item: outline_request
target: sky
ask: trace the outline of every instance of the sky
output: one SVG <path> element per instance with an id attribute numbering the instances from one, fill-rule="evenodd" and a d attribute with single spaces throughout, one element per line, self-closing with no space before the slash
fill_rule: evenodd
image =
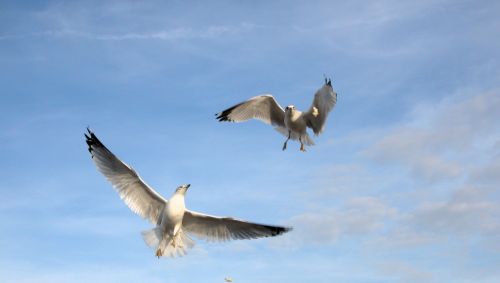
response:
<path id="1" fill-rule="evenodd" d="M 222 282 L 228 275 L 238 282 L 335 282 L 358 283 L 395 282 L 500 282 L 500 271 L 500 23 L 500 1 L 404 1 L 0 1 L 0 9 L 0 261 L 0 282 Z M 199 240 L 186 257 L 158 260 L 139 235 L 152 225 L 130 211 L 92 163 L 83 134 L 89 125 L 104 144 L 167 198 L 179 184 L 192 183 L 186 199 L 188 209 L 218 215 L 227 215 L 261 223 L 293 226 L 294 231 L 276 238 L 212 244 Z M 339 101 L 327 120 L 326 130 L 305 153 L 300 152 L 298 143 L 290 142 L 286 151 L 281 150 L 285 137 L 257 120 L 238 124 L 217 122 L 213 114 L 255 95 L 271 92 L 283 107 L 292 103 L 299 109 L 309 109 L 314 92 L 323 85 L 324 76 L 331 77 Z"/>

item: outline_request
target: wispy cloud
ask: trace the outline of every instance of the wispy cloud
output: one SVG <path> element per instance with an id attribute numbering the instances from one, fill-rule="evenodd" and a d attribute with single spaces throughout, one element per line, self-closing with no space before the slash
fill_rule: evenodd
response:
<path id="1" fill-rule="evenodd" d="M 474 187 L 466 187 L 454 192 L 450 199 L 445 201 L 428 201 L 421 204 L 412 214 L 408 220 L 415 229 L 415 232 L 420 231 L 431 232 L 437 234 L 454 235 L 458 236 L 463 235 L 469 236 L 478 235 L 488 236 L 500 233 L 500 222 L 497 220 L 500 215 L 500 209 L 496 203 L 490 199 L 490 194 Z"/>
<path id="2" fill-rule="evenodd" d="M 70 38 L 78 38 L 90 40 L 111 41 L 140 40 L 163 40 L 168 41 L 179 40 L 202 39 L 212 39 L 224 36 L 231 36 L 251 31 L 256 28 L 256 25 L 249 23 L 243 23 L 234 26 L 222 25 L 215 25 L 200 29 L 197 29 L 189 27 L 180 27 L 166 30 L 139 32 L 111 33 L 94 33 L 82 30 L 68 29 L 48 30 L 30 33 L 0 35 L 0 40 L 17 39 L 31 37 Z"/>
<path id="3" fill-rule="evenodd" d="M 276 241 L 273 244 L 279 247 L 296 248 L 303 246 L 318 245 L 316 246 L 333 245 L 343 239 L 354 237 L 362 237 L 378 233 L 385 228 L 385 221 L 397 215 L 397 210 L 393 208 L 389 207 L 378 199 L 373 197 L 355 197 L 348 199 L 340 208 L 323 208 L 312 212 L 308 212 L 295 216 L 289 222 L 294 226 L 294 231 L 287 238 Z"/>
<path id="4" fill-rule="evenodd" d="M 500 97 L 498 89 L 479 94 L 468 97 L 460 101 L 453 101 L 447 100 L 438 105 L 427 105 L 419 107 L 414 114 L 412 120 L 396 128 L 376 143 L 364 153 L 382 164 L 395 164 L 402 165 L 410 170 L 415 177 L 425 181 L 447 180 L 464 175 L 471 169 L 471 161 L 481 157 L 482 152 L 489 150 L 500 137 L 500 127 L 498 123 L 500 119 Z"/>

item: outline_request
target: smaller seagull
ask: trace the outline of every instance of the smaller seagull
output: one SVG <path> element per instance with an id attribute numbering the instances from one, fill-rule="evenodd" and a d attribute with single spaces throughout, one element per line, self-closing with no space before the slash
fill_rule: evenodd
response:
<path id="1" fill-rule="evenodd" d="M 225 282 L 233 282 L 233 279 L 231 277 L 228 277 L 224 278 Z"/>
<path id="2" fill-rule="evenodd" d="M 111 183 L 122 199 L 132 211 L 147 219 L 157 227 L 142 233 L 144 239 L 147 245 L 155 249 L 157 257 L 168 256 L 172 257 L 184 255 L 188 249 L 194 246 L 194 242 L 187 234 L 211 241 L 227 241 L 233 239 L 250 239 L 276 236 L 288 232 L 292 228 L 259 224 L 233 218 L 213 216 L 189 210 L 185 206 L 185 195 L 190 186 L 189 184 L 179 186 L 169 200 L 165 199 L 151 187 L 145 183 L 134 169 L 119 159 L 108 149 L 102 143 L 93 132 L 87 129 L 89 135 L 85 134 L 88 149 L 97 168 Z"/>
<path id="3" fill-rule="evenodd" d="M 323 132 L 328 114 L 335 107 L 337 100 L 337 94 L 333 89 L 330 79 L 325 79 L 325 83 L 315 94 L 313 102 L 310 108 L 307 112 L 302 112 L 296 109 L 294 105 L 288 105 L 284 111 L 272 95 L 263 95 L 257 96 L 236 105 L 216 114 L 216 118 L 220 121 L 240 122 L 252 119 L 257 119 L 274 126 L 276 130 L 288 137 L 287 138 L 282 149 L 287 149 L 287 143 L 290 139 L 297 140 L 301 143 L 300 151 L 305 151 L 304 145 L 314 145 L 313 141 L 307 132 L 307 127 L 311 128 L 316 136 Z"/>

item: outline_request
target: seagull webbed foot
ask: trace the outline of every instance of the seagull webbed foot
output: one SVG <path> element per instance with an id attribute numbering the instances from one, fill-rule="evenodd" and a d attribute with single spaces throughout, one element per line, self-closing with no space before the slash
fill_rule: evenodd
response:
<path id="1" fill-rule="evenodd" d="M 156 252 L 156 256 L 159 258 L 163 255 L 161 250 L 159 247 Z"/>
<path id="2" fill-rule="evenodd" d="M 303 143 L 302 145 L 301 143 L 300 151 L 305 152 L 306 152 L 306 150 Z"/>

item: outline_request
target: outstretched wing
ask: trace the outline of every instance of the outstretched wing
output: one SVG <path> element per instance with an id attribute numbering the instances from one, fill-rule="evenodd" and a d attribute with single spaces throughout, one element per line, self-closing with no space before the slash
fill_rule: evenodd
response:
<path id="1" fill-rule="evenodd" d="M 308 112 L 304 113 L 304 119 L 308 127 L 312 128 L 315 134 L 315 135 L 319 135 L 324 129 L 326 120 L 329 113 L 334 107 L 337 101 L 337 93 L 333 90 L 330 79 L 315 93 L 313 102 Z"/>
<path id="2" fill-rule="evenodd" d="M 157 224 L 160 215 L 167 201 L 153 189 L 144 182 L 134 169 L 119 159 L 103 145 L 93 132 L 87 128 L 89 135 L 85 134 L 86 138 L 86 142 L 88 145 L 88 149 L 97 168 L 112 184 L 120 196 L 132 211 L 145 218 L 149 219 L 152 223 Z"/>
<path id="3" fill-rule="evenodd" d="M 208 215 L 188 210 L 186 210 L 184 216 L 182 226 L 183 226 L 183 230 L 197 237 L 211 241 L 227 241 L 233 239 L 252 239 L 256 238 L 278 236 L 291 230 L 291 228 L 253 223 L 228 217 L 220 217 Z"/>
<path id="4" fill-rule="evenodd" d="M 271 124 L 277 127 L 285 127 L 284 121 L 285 113 L 282 107 L 277 102 L 272 95 L 260 95 L 252 98 L 227 109 L 217 114 L 217 118 L 220 122 L 224 121 L 239 122 L 246 121 L 250 119 L 258 119 L 268 124 Z"/>

